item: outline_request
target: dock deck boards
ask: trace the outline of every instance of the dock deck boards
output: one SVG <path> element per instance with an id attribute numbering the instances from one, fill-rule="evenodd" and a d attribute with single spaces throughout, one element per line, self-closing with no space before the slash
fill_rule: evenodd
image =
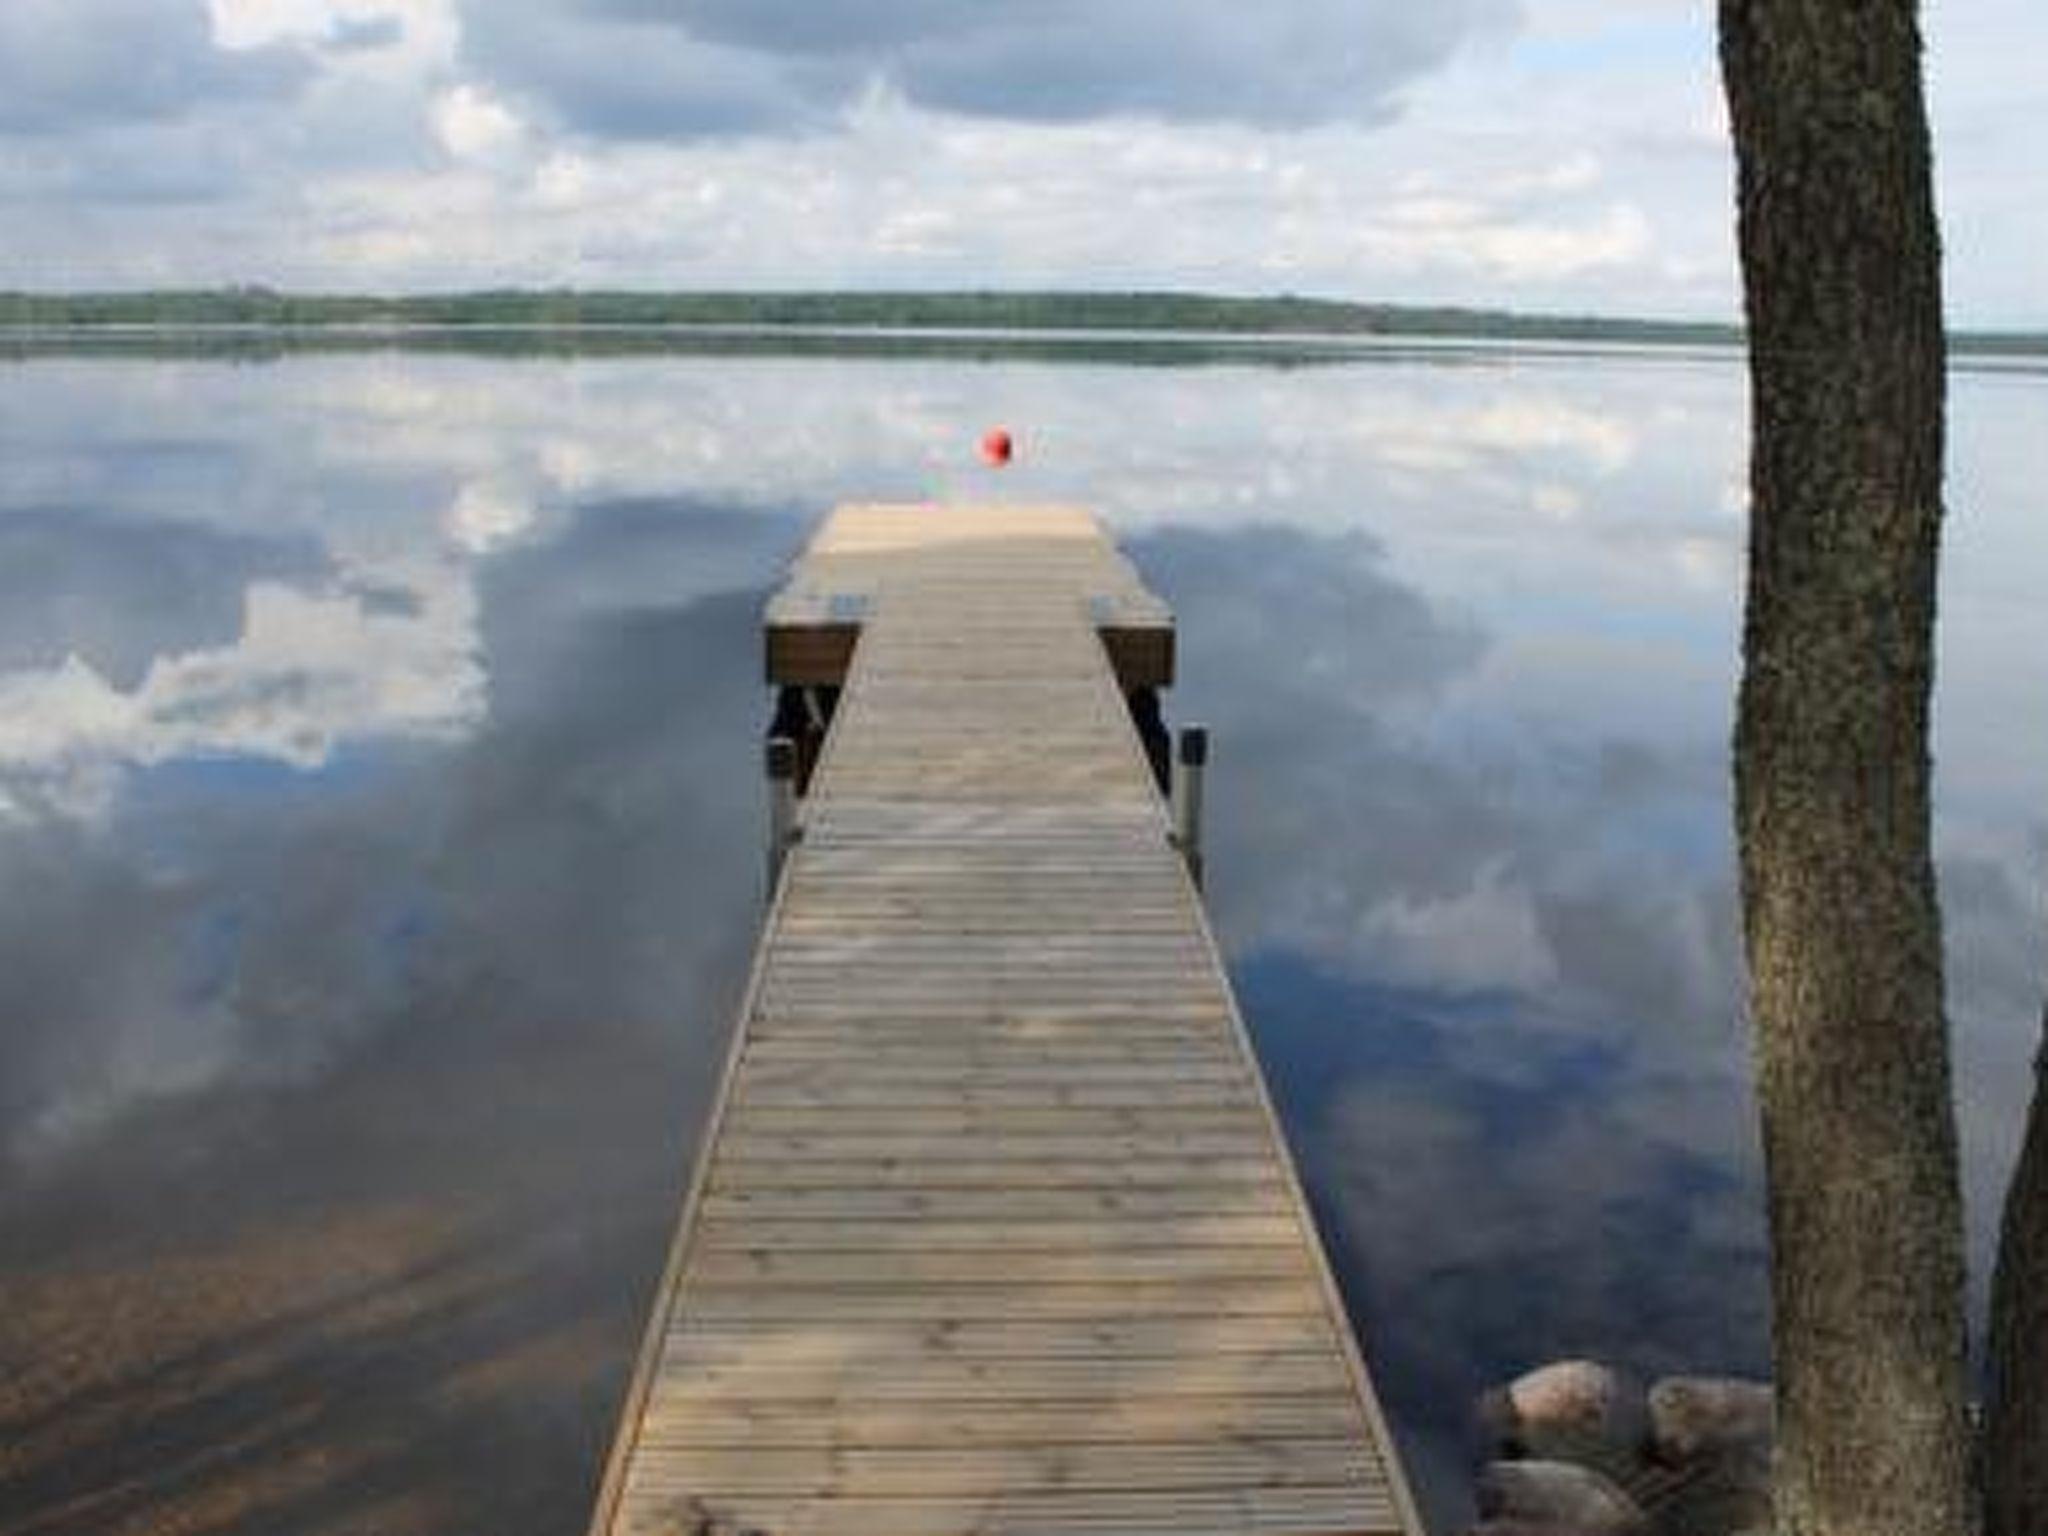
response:
<path id="1" fill-rule="evenodd" d="M 778 634 L 799 668 L 826 665 L 802 629 L 858 625 L 849 676 L 759 952 L 743 1015 L 592 1526 L 605 1536 L 694 1536 L 701 1526 L 785 1536 L 967 1536 L 972 1533 L 1420 1532 L 1210 936 L 1111 669 L 1108 634 L 1119 629 L 1141 668 L 1170 667 L 1170 619 L 1088 515 L 1069 508 L 843 508 L 826 523 L 770 613 L 772 669 Z"/>

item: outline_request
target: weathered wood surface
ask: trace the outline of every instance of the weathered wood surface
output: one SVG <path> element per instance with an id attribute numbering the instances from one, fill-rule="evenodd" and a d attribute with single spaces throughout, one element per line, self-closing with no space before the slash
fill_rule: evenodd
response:
<path id="1" fill-rule="evenodd" d="M 974 568 L 991 544 L 1008 543 L 1017 532 L 1017 513 L 952 507 L 937 514 L 954 520 L 943 551 L 929 542 L 934 508 L 909 506 L 845 508 L 815 538 L 789 581 L 769 604 L 764 627 L 767 678 L 772 684 L 839 686 L 848 675 L 857 639 L 883 584 L 901 574 L 900 556 L 913 555 L 933 578 L 944 577 L 948 564 L 992 588 L 1009 586 L 1008 573 Z M 1100 560 L 1077 544 L 1090 535 L 1103 544 L 1090 519 L 1084 529 L 1071 509 L 1036 509 L 1053 513 L 1052 519 L 1038 519 L 1054 538 L 1075 538 L 1077 547 L 1051 551 L 1035 570 L 1014 573 L 1026 585 L 1048 576 L 1081 581 L 1067 591 L 1085 599 L 1087 622 L 1099 636 L 1120 685 L 1127 689 L 1170 686 L 1176 665 L 1172 614 L 1121 560 Z M 945 666 L 958 678 L 984 675 L 971 654 L 980 639 L 965 631 L 959 636 L 930 636 L 925 661 Z M 1046 628 L 1020 622 L 1011 631 L 1013 645 L 1027 644 Z M 954 514 L 972 515 L 970 526 Z"/>
<path id="2" fill-rule="evenodd" d="M 1194 892 L 1182 869 L 1105 651 L 1112 622 L 1170 637 L 1172 621 L 1085 513 L 1065 509 L 849 508 L 827 521 L 769 618 L 801 653 L 806 623 L 859 626 L 846 689 L 764 937 L 738 1034 L 592 1527 L 605 1536 L 686 1536 L 708 1519 L 774 1535 L 968 1536 L 972 1533 L 1420 1532 Z"/>

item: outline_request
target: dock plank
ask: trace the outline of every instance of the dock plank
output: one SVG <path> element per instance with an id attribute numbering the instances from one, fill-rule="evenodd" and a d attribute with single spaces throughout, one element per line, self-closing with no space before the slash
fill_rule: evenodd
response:
<path id="1" fill-rule="evenodd" d="M 622 1536 L 674 1536 L 698 1519 L 724 1519 L 745 1529 L 748 1525 L 782 1536 L 1066 1536 L 1070 1533 L 1111 1536 L 1186 1536 L 1192 1532 L 1229 1532 L 1236 1536 L 1296 1536 L 1300 1533 L 1401 1531 L 1407 1524 L 1394 1505 L 1357 1483 L 1335 1487 L 1141 1493 L 1045 1493 L 906 1499 L 703 1498 L 679 1489 L 652 1486 L 644 1503 L 627 1512 Z"/>
<path id="2" fill-rule="evenodd" d="M 1343 1391 L 1320 1394 L 1137 1399 L 1121 1393 L 1040 1401 L 956 1402 L 937 1414 L 921 1403 L 890 1404 L 832 1398 L 757 1403 L 713 1409 L 694 1403 L 675 1405 L 648 1417 L 643 1436 L 649 1445 L 970 1447 L 1044 1443 L 1109 1444 L 1179 1439 L 1224 1440 L 1294 1436 L 1321 1438 L 1351 1433 L 1356 1411 Z"/>

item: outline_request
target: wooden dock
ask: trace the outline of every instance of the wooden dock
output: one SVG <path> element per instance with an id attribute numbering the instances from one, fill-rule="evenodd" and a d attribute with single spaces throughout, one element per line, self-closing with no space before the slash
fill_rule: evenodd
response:
<path id="1" fill-rule="evenodd" d="M 741 1020 L 598 1501 L 596 1535 L 966 1536 L 970 1533 L 1421 1533 L 1203 914 L 1130 720 L 1124 693 L 1171 677 L 1172 621 L 1087 513 L 1062 508 L 855 507 L 831 516 L 767 615 L 771 679 L 844 688 L 765 929 Z"/>

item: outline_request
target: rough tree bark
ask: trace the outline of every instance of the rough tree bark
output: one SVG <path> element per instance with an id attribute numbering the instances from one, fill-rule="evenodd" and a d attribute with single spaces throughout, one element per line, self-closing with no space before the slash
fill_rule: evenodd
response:
<path id="1" fill-rule="evenodd" d="M 1985 1536 L 2048 1536 L 2048 1008 L 2043 1009 L 2041 1046 L 2035 1062 L 2035 1086 L 2020 1158 L 2006 1197 L 1987 1342 L 1987 1414 L 1983 1442 Z"/>
<path id="2" fill-rule="evenodd" d="M 1768 1186 L 1780 1427 L 1776 1493 L 1781 1536 L 1956 1536 L 1972 1527 L 1964 1395 L 1963 1257 L 1939 922 L 1929 842 L 1928 719 L 1943 453 L 1944 349 L 1938 251 L 1915 0 L 1720 0 L 1721 60 L 1734 133 L 1752 388 L 1751 519 L 1744 661 L 1735 743 L 1736 813 Z"/>

